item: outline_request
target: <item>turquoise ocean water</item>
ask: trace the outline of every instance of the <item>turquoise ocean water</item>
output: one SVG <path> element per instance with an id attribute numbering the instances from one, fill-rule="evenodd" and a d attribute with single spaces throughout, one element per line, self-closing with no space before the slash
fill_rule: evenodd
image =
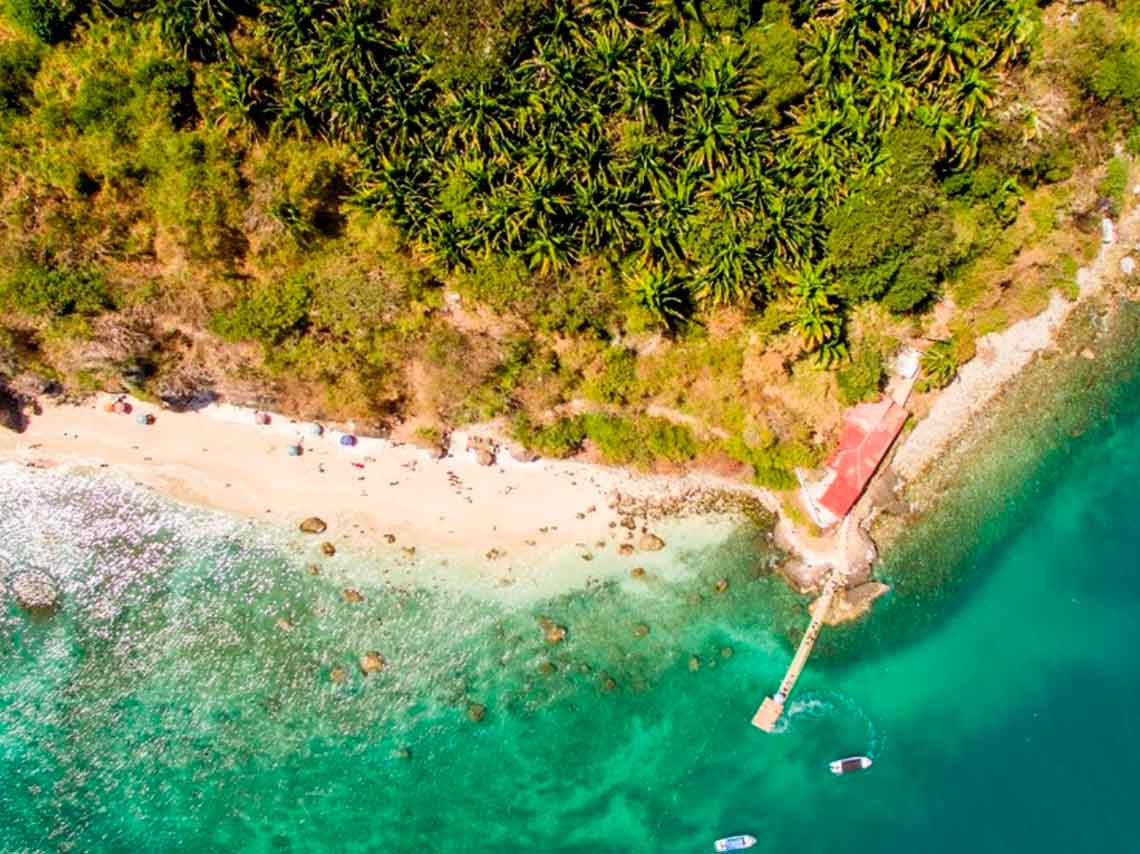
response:
<path id="1" fill-rule="evenodd" d="M 1096 852 L 1132 850 L 1140 750 L 1140 385 L 1132 354 L 1102 373 L 1053 383 L 1052 409 L 1020 410 L 1015 398 L 991 461 L 969 470 L 935 512 L 891 552 L 883 573 L 898 585 L 869 622 L 825 634 L 778 734 L 763 735 L 747 723 L 761 698 L 775 687 L 804 621 L 803 602 L 763 572 L 764 544 L 745 531 L 682 556 L 688 570 L 665 579 L 603 583 L 537 603 L 440 585 L 385 584 L 382 565 L 341 555 L 312 577 L 293 537 L 205 512 L 186 510 L 102 478 L 0 469 L 0 561 L 41 566 L 63 581 L 66 605 L 54 618 L 31 619 L 6 602 L 0 609 L 0 851 L 543 852 L 701 852 L 718 836 L 749 831 L 767 852 Z M 841 778 L 828 774 L 827 761 L 853 752 L 874 756 L 873 770 Z M 571 628 L 565 644 L 547 647 L 536 622 L 545 615 Z M 389 669 L 366 680 L 354 663 L 369 648 L 384 652 Z M 347 583 L 362 590 L 366 602 L 350 606 L 339 593 Z M 487 707 L 482 723 L 469 720 L 465 710 L 476 701 Z M 328 679 L 338 664 L 351 674 L 343 686 Z M 729 577 L 729 592 L 716 596 L 712 583 Z"/>

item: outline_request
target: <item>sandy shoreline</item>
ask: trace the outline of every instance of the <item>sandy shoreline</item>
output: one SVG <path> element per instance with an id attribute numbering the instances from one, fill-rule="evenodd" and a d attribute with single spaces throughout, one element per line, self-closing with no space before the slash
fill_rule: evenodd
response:
<path id="1" fill-rule="evenodd" d="M 78 406 L 44 402 L 41 414 L 32 416 L 26 432 L 0 431 L 0 460 L 29 466 L 97 469 L 154 489 L 178 501 L 220 510 L 297 530 L 300 521 L 315 514 L 328 524 L 327 532 L 310 537 L 314 549 L 323 540 L 358 551 L 380 549 L 406 558 L 416 547 L 457 558 L 496 579 L 549 568 L 548 556 L 557 551 L 579 554 L 583 580 L 590 574 L 595 556 L 623 573 L 651 559 L 668 558 L 671 546 L 655 551 L 645 534 L 661 535 L 669 526 L 639 522 L 636 531 L 623 526 L 617 497 L 657 503 L 682 499 L 695 490 L 726 487 L 758 496 L 745 485 L 703 476 L 663 477 L 568 461 L 521 462 L 502 451 L 492 466 L 481 465 L 466 447 L 467 433 L 453 433 L 450 455 L 437 460 L 418 447 L 362 436 L 354 448 L 341 447 L 336 432 L 310 436 L 307 424 L 274 414 L 269 425 L 256 424 L 252 410 L 217 404 L 198 411 L 175 413 L 133 399 L 131 415 L 106 413 L 107 394 Z M 287 446 L 300 440 L 305 448 L 301 457 L 288 456 Z M 137 424 L 136 414 L 154 414 L 153 424 Z"/>
<path id="2" fill-rule="evenodd" d="M 870 510 L 866 497 L 857 514 L 826 537 L 814 538 L 781 513 L 780 499 L 766 490 L 711 475 L 659 476 L 579 462 L 541 459 L 526 463 L 501 450 L 492 465 L 481 465 L 462 430 L 452 434 L 449 454 L 438 460 L 420 447 L 363 437 L 354 448 L 340 447 L 336 431 L 313 436 L 305 423 L 274 413 L 268 426 L 255 423 L 253 410 L 222 404 L 180 414 L 134 399 L 132 415 L 108 413 L 104 407 L 113 397 L 102 394 L 78 406 L 45 401 L 23 434 L 0 430 L 0 461 L 33 466 L 99 469 L 156 490 L 180 502 L 216 509 L 295 530 L 302 519 L 316 515 L 329 524 L 327 532 L 311 538 L 314 548 L 324 540 L 356 550 L 380 549 L 408 557 L 416 547 L 465 560 L 481 576 L 512 581 L 550 571 L 552 553 L 577 554 L 582 560 L 581 580 L 588 578 L 595 556 L 611 571 L 626 572 L 652 557 L 645 535 L 663 531 L 662 524 L 625 528 L 618 498 L 661 505 L 701 490 L 727 490 L 748 494 L 777 515 L 777 542 L 794 556 L 787 573 L 797 587 L 813 587 L 827 568 L 859 563 L 867 543 L 852 534 Z M 911 483 L 953 443 L 1037 354 L 1055 345 L 1059 330 L 1076 306 L 1100 291 L 1118 272 L 1119 262 L 1140 235 L 1140 207 L 1120 220 L 1116 243 L 1103 247 L 1094 262 L 1078 274 L 1079 298 L 1069 302 L 1055 292 L 1046 311 L 978 340 L 978 354 L 935 399 L 930 411 L 901 442 L 890 465 Z M 300 441 L 305 450 L 299 458 L 287 455 L 287 446 Z M 136 423 L 136 414 L 154 414 L 152 425 Z M 673 546 L 667 542 L 659 557 L 667 561 Z"/>

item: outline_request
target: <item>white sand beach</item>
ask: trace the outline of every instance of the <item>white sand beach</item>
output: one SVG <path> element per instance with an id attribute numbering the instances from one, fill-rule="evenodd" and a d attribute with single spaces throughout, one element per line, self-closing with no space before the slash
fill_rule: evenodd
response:
<path id="1" fill-rule="evenodd" d="M 619 571 L 639 565 L 657 545 L 646 534 L 661 533 L 660 526 L 628 530 L 616 505 L 616 496 L 659 500 L 682 496 L 700 488 L 728 486 L 752 492 L 747 486 L 714 478 L 642 475 L 626 470 L 566 461 L 520 462 L 501 450 L 492 466 L 481 465 L 467 448 L 466 433 L 453 434 L 450 455 L 437 460 L 420 448 L 362 436 L 354 447 L 340 446 L 336 430 L 311 436 L 308 425 L 273 413 L 267 426 L 256 423 L 253 410 L 216 404 L 197 411 L 176 413 L 130 398 L 131 414 L 115 414 L 104 410 L 112 396 L 101 395 L 79 406 L 44 402 L 41 414 L 33 415 L 25 433 L 0 431 L 0 459 L 37 467 L 97 468 L 155 489 L 177 500 L 296 528 L 304 518 L 318 515 L 329 529 L 313 539 L 361 550 L 379 548 L 405 554 L 416 546 L 469 559 L 492 576 L 501 576 L 520 555 L 539 555 L 561 547 L 589 556 L 620 553 Z M 289 456 L 287 446 L 299 442 L 304 446 L 301 456 Z M 152 424 L 137 423 L 136 415 L 154 414 Z M 594 565 L 582 562 L 583 578 Z"/>

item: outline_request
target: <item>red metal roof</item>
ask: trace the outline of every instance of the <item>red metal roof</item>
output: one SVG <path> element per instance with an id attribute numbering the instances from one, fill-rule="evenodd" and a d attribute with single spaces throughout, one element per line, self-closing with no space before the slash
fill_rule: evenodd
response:
<path id="1" fill-rule="evenodd" d="M 846 515 L 858 499 L 904 424 L 908 412 L 889 398 L 885 397 L 876 402 L 857 405 L 848 411 L 838 446 L 828 460 L 827 465 L 835 474 L 834 479 L 819 500 L 819 504 L 840 519 Z"/>

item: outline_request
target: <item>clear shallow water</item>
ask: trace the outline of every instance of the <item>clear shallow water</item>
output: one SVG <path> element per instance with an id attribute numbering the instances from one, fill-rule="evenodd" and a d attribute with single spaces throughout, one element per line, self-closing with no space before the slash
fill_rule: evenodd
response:
<path id="1" fill-rule="evenodd" d="M 1033 461 L 1013 481 L 982 469 L 887 565 L 899 587 L 870 623 L 824 636 L 780 734 L 768 737 L 747 722 L 788 661 L 790 637 L 803 625 L 802 604 L 780 584 L 756 574 L 755 542 L 746 535 L 687 556 L 690 570 L 650 583 L 620 582 L 534 604 L 427 587 L 399 590 L 384 586 L 381 567 L 342 561 L 313 578 L 287 539 L 213 515 L 175 510 L 145 494 L 97 481 L 7 470 L 0 491 L 0 559 L 40 564 L 65 581 L 64 612 L 37 622 L 6 606 L 0 619 L 0 851 L 500 851 L 521 846 L 557 852 L 708 851 L 715 836 L 750 831 L 762 839 L 759 851 L 1094 852 L 1129 850 L 1140 756 L 1140 612 L 1137 381 L 1128 371 L 1068 402 L 1083 422 L 1043 419 L 1015 440 Z M 833 778 L 825 762 L 848 753 L 870 753 L 877 765 L 865 774 Z M 384 674 L 364 679 L 354 662 L 367 649 L 382 650 L 391 664 Z M 567 643 L 548 648 L 536 623 L 543 614 L 571 627 Z M 339 594 L 347 582 L 364 591 L 365 603 L 349 606 Z M 470 701 L 488 706 L 482 724 L 466 719 Z M 347 685 L 329 682 L 335 665 L 350 669 Z M 710 592 L 722 574 L 732 581 L 727 595 Z"/>

